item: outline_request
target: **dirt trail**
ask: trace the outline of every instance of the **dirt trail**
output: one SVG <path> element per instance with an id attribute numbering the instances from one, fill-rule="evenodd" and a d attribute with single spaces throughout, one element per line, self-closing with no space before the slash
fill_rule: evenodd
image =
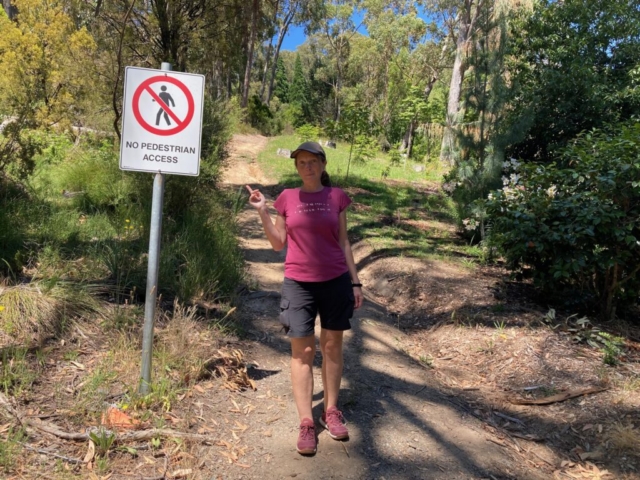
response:
<path id="1" fill-rule="evenodd" d="M 483 424 L 465 412 L 456 398 L 443 392 L 429 370 L 406 354 L 405 335 L 394 327 L 394 319 L 371 295 L 353 319 L 353 329 L 345 337 L 345 372 L 339 401 L 349 422 L 350 438 L 348 442 L 335 442 L 319 427 L 318 453 L 313 457 L 303 457 L 294 452 L 298 421 L 290 389 L 288 362 L 290 345 L 278 326 L 279 290 L 283 274 L 284 253 L 273 252 L 264 236 L 256 212 L 248 206 L 239 216 L 241 243 L 252 279 L 251 292 L 242 297 L 240 314 L 250 340 L 242 342 L 245 358 L 256 365 L 249 370 L 257 384 L 257 391 L 243 394 L 237 407 L 246 414 L 238 420 L 248 428 L 242 439 L 248 447 L 239 462 L 249 468 L 232 467 L 222 478 L 314 479 L 323 478 L 346 479 L 535 479 L 548 477 L 522 466 L 483 428 Z M 262 187 L 268 196 L 278 191 L 255 161 L 257 153 L 266 146 L 266 138 L 258 136 L 236 135 L 232 143 L 232 156 L 224 175 L 224 183 L 231 189 L 248 183 Z M 315 369 L 314 414 L 317 420 L 322 410 L 322 387 L 319 368 Z M 366 253 L 367 247 L 355 245 L 356 263 Z M 363 270 L 363 278 L 368 277 L 366 270 L 373 268 L 370 263 Z M 321 359 L 319 351 L 316 360 L 319 367 Z"/>

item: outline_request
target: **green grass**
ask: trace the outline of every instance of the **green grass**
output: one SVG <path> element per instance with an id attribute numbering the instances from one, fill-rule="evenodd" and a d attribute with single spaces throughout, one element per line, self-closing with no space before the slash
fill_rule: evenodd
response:
<path id="1" fill-rule="evenodd" d="M 21 430 L 15 430 L 13 427 L 0 438 L 0 470 L 8 474 L 16 464 L 18 459 L 22 454 L 23 449 L 20 443 L 25 441 L 26 434 Z"/>
<path id="2" fill-rule="evenodd" d="M 21 395 L 24 391 L 28 391 L 38 376 L 38 373 L 31 364 L 27 357 L 27 350 L 23 348 L 3 348 L 0 367 L 0 387 L 4 394 L 17 396 Z"/>
<path id="3" fill-rule="evenodd" d="M 302 142 L 297 135 L 276 136 L 270 141 L 266 149 L 260 153 L 258 160 L 266 174 L 281 179 L 286 178 L 295 172 L 293 165 L 293 160 L 277 155 L 278 148 L 293 150 Z M 429 163 L 425 165 L 409 159 L 405 164 L 391 167 L 387 179 L 399 180 L 411 182 L 438 181 L 442 176 L 443 170 L 438 163 Z M 337 149 L 325 148 L 327 159 L 327 171 L 331 177 L 334 184 L 338 186 L 345 183 L 349 154 L 349 144 L 338 142 Z M 376 157 L 365 164 L 352 162 L 349 168 L 349 177 L 357 177 L 376 181 L 382 179 L 382 173 L 389 165 L 389 156 L 379 151 Z M 417 165 L 425 166 L 425 172 L 416 172 L 413 167 Z"/>
<path id="4" fill-rule="evenodd" d="M 24 271 L 33 279 L 56 278 L 79 283 L 101 284 L 109 289 L 109 296 L 119 302 L 129 298 L 133 289 L 141 296 L 145 292 L 150 216 L 152 175 L 119 171 L 118 154 L 111 142 L 86 139 L 75 145 L 62 135 L 51 135 L 44 137 L 48 146 L 34 156 L 34 170 L 28 177 L 11 183 L 3 179 L 0 185 L 0 275 L 11 275 L 14 283 L 20 283 Z M 165 190 L 160 280 L 160 292 L 167 298 L 177 297 L 186 300 L 202 299 L 212 301 L 229 296 L 243 278 L 243 264 L 235 233 L 235 208 L 226 208 L 235 200 L 215 188 L 214 176 L 203 174 L 196 179 L 167 175 Z M 216 169 L 203 160 L 203 172 Z"/>
<path id="5" fill-rule="evenodd" d="M 473 268 L 481 256 L 481 250 L 464 242 L 455 232 L 456 219 L 453 201 L 439 190 L 438 185 L 444 172 L 439 164 L 427 164 L 424 172 L 417 173 L 413 168 L 415 162 L 409 161 L 406 166 L 391 167 L 388 177 L 382 180 L 380 173 L 390 165 L 387 156 L 381 153 L 367 164 L 351 164 L 348 181 L 345 179 L 349 150 L 349 145 L 339 142 L 336 150 L 325 148 L 328 157 L 327 169 L 334 185 L 344 188 L 355 203 L 349 209 L 349 234 L 352 244 L 364 240 L 371 246 L 389 256 L 403 256 L 440 259 L 455 262 L 466 268 Z M 257 159 L 263 171 L 281 185 L 288 187 L 298 186 L 300 182 L 292 160 L 277 155 L 278 148 L 293 150 L 300 143 L 297 136 L 274 137 Z"/>

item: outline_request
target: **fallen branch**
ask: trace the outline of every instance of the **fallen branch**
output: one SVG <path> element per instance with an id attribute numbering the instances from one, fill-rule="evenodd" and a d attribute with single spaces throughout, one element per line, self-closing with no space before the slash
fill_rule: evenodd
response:
<path id="1" fill-rule="evenodd" d="M 539 399 L 531 399 L 509 398 L 508 401 L 514 404 L 525 405 L 546 405 L 566 401 L 566 400 L 590 394 L 599 393 L 608 390 L 608 387 L 594 387 L 585 389 L 567 392 Z"/>
<path id="2" fill-rule="evenodd" d="M 29 450 L 39 453 L 51 456 L 55 458 L 61 459 L 67 462 L 76 464 L 80 464 L 87 463 L 83 460 L 71 457 L 64 456 L 48 450 L 44 449 L 36 448 L 24 443 L 19 443 L 24 447 Z"/>
<path id="3" fill-rule="evenodd" d="M 118 443 L 132 441 L 150 440 L 157 437 L 168 438 L 179 438 L 196 441 L 213 443 L 215 439 L 207 435 L 187 433 L 169 429 L 154 429 L 134 431 L 123 433 L 116 433 L 116 437 L 114 441 Z M 45 422 L 28 421 L 27 424 L 37 429 L 51 434 L 61 439 L 76 441 L 86 441 L 90 439 L 89 433 L 72 433 L 63 431 L 56 426 Z"/>
<path id="4" fill-rule="evenodd" d="M 4 394 L 0 393 L 0 407 L 10 414 L 23 428 L 32 433 L 36 430 L 48 433 L 64 440 L 77 441 L 86 441 L 90 440 L 90 436 L 89 432 L 79 433 L 67 432 L 62 430 L 52 423 L 46 422 L 34 417 L 28 417 L 14 409 L 8 399 Z M 153 429 L 134 431 L 123 433 L 114 432 L 116 436 L 114 441 L 120 443 L 131 441 L 135 441 L 148 440 L 159 437 L 166 438 L 179 438 L 206 443 L 213 443 L 217 440 L 210 436 L 177 431 L 169 429 Z"/>
<path id="5" fill-rule="evenodd" d="M 510 432 L 511 436 L 523 439 L 534 442 L 542 442 L 545 440 L 544 438 L 529 434 L 523 434 L 516 432 Z"/>
<path id="6" fill-rule="evenodd" d="M 497 416 L 512 422 L 519 424 L 523 426 L 525 425 L 524 422 L 516 418 L 503 414 L 499 412 L 494 411 L 493 414 Z"/>

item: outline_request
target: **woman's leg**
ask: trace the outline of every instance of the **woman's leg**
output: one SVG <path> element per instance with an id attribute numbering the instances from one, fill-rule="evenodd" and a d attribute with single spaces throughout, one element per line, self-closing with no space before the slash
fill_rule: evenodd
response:
<path id="1" fill-rule="evenodd" d="M 315 335 L 298 338 L 291 338 L 292 355 L 291 364 L 291 374 L 293 393 L 300 420 L 301 421 L 305 418 L 313 419 L 312 412 L 313 380 L 313 375 L 312 368 L 315 355 Z"/>
<path id="2" fill-rule="evenodd" d="M 322 376 L 324 392 L 324 410 L 326 411 L 333 406 L 337 406 L 339 392 L 343 370 L 343 331 L 338 331 L 322 329 L 320 337 L 320 346 L 323 357 L 322 366 Z"/>

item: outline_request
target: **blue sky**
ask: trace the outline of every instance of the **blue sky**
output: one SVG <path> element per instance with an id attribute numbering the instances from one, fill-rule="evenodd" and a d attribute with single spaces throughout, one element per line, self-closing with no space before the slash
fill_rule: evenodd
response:
<path id="1" fill-rule="evenodd" d="M 282 50 L 295 51 L 299 45 L 301 45 L 306 40 L 306 36 L 303 29 L 305 28 L 294 26 L 289 28 L 288 32 L 283 41 Z M 353 17 L 353 20 L 356 25 L 363 21 L 364 12 L 356 12 Z M 419 11 L 418 16 L 426 21 L 429 21 L 428 17 L 422 7 L 419 7 Z M 367 33 L 366 28 L 363 24 L 358 31 L 366 36 Z"/>
<path id="2" fill-rule="evenodd" d="M 303 44 L 306 38 L 303 27 L 294 26 L 289 28 L 282 45 L 282 50 L 286 50 L 295 51 L 299 45 Z"/>
<path id="3" fill-rule="evenodd" d="M 304 27 L 300 27 L 294 26 L 295 27 L 290 27 L 283 41 L 282 50 L 286 50 L 295 51 L 299 45 L 301 45 L 306 40 L 306 36 L 304 32 Z M 363 12 L 357 12 L 351 17 L 356 25 L 362 22 L 364 16 Z M 361 33 L 366 35 L 366 29 L 363 24 L 358 30 Z"/>

